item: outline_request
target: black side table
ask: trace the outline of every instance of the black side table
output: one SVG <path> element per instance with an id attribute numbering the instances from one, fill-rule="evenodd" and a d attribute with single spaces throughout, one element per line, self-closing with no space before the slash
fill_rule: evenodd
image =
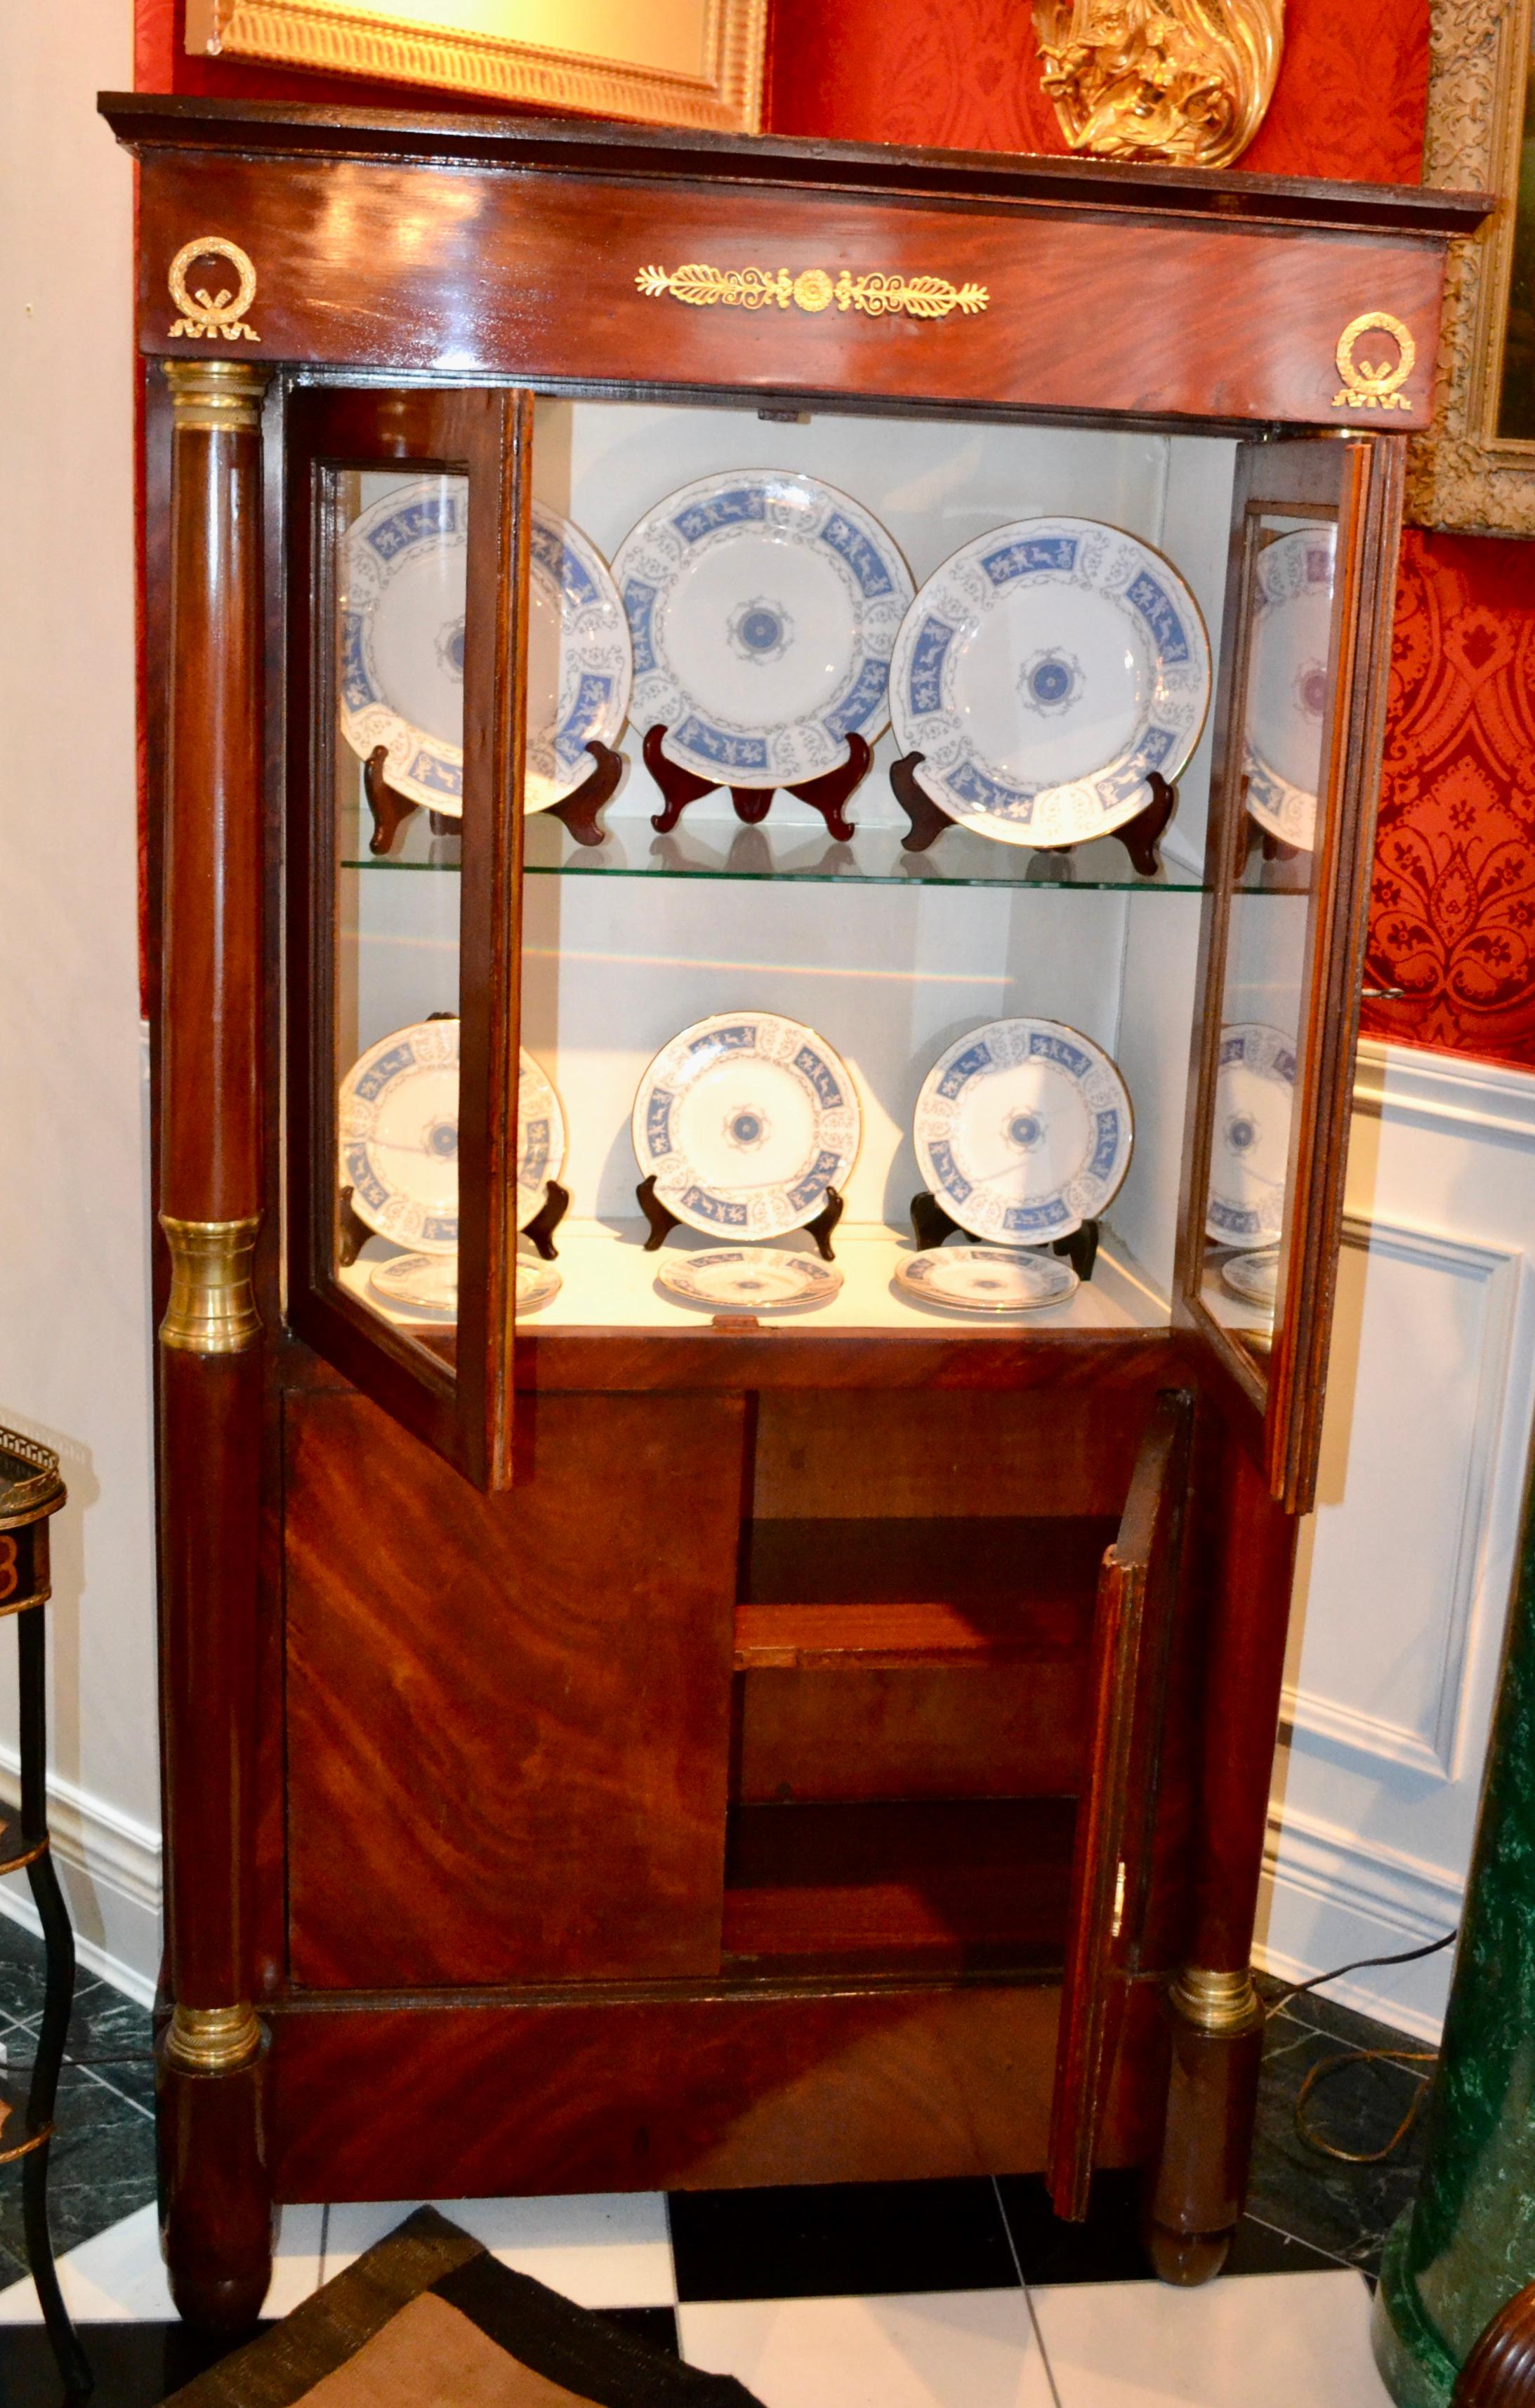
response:
<path id="1" fill-rule="evenodd" d="M 26 2253 L 67 2399 L 83 2401 L 93 2388 L 93 2375 L 65 2308 L 57 2278 L 49 2223 L 47 2184 L 57 2086 L 66 2041 L 75 1984 L 74 1937 L 50 1851 L 47 1816 L 46 1627 L 42 1610 L 50 1596 L 49 1519 L 67 1500 L 58 1457 L 51 1450 L 22 1434 L 0 1427 L 0 1618 L 14 1617 L 19 1649 L 21 1809 L 0 1814 L 0 1874 L 25 1869 L 42 1928 L 46 1956 L 45 2003 L 25 2105 L 7 2086 L 0 2087 L 0 2165 L 21 2161 Z"/>

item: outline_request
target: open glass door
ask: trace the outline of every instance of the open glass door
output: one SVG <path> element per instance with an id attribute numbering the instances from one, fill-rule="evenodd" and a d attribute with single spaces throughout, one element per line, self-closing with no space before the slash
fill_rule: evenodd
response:
<path id="1" fill-rule="evenodd" d="M 289 1320 L 299 1337 L 483 1489 L 509 1482 L 514 1266 L 518 964 L 530 396 L 508 392 L 300 388 L 289 407 Z"/>
<path id="2" fill-rule="evenodd" d="M 1178 1314 L 1207 1340 L 1261 1420 L 1261 1457 L 1271 1493 L 1291 1511 L 1308 1511 L 1314 1490 L 1341 1212 L 1400 504 L 1401 438 L 1316 436 L 1247 444 L 1239 456 L 1224 629 L 1196 1042 L 1197 1109 L 1190 1117 L 1183 1203 Z"/>

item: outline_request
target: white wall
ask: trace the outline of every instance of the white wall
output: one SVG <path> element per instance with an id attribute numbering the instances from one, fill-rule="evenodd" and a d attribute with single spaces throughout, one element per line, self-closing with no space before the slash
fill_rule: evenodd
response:
<path id="1" fill-rule="evenodd" d="M 1516 1551 L 1535 1387 L 1535 1265 L 1527 1253 L 1535 1226 L 1535 1077 L 1467 1060 L 1368 1042 L 1361 1048 L 1318 1511 L 1303 1530 L 1285 1707 L 1291 1736 L 1278 1766 L 1264 1928 L 1267 1963 L 1286 1976 L 1415 1946 L 1456 1924 L 1474 1832 L 1481 1770 Z M 1363 1971 L 1329 1993 L 1412 2029 L 1437 2034 L 1452 1966 L 1448 1953 L 1411 1967 Z"/>
<path id="2" fill-rule="evenodd" d="M 50 1727 L 57 1839 L 85 1961 L 145 1994 L 156 1972 L 159 1858 L 153 1642 L 144 1062 L 136 995 L 130 165 L 93 109 L 96 90 L 132 82 L 132 12 L 123 0 L 78 0 L 50 8 L 24 4 L 0 11 L 0 522 L 7 532 L 0 676 L 0 1416 L 59 1450 L 71 1495 L 54 1527 Z M 0 1624 L 0 1790 L 15 1770 L 14 1644 Z M 31 1903 L 20 1876 L 0 1890 L 0 1909 L 25 1920 Z"/>

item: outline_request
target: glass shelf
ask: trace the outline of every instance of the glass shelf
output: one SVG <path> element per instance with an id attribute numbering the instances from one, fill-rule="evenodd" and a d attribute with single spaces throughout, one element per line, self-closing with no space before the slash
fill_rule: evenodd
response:
<path id="1" fill-rule="evenodd" d="M 961 825 L 947 829 L 925 854 L 902 850 L 902 828 L 885 824 L 857 827 L 851 844 L 837 843 L 821 831 L 784 820 L 753 828 L 724 819 L 696 820 L 667 836 L 656 835 L 648 817 L 617 817 L 602 845 L 583 848 L 551 814 L 537 814 L 525 824 L 524 866 L 529 875 L 618 876 L 673 879 L 792 880 L 814 882 L 1031 887 L 1198 893 L 1204 888 L 1200 874 L 1169 861 L 1153 880 L 1140 877 L 1112 837 L 1080 846 L 1070 854 L 1040 853 L 1000 844 Z M 454 834 L 434 833 L 429 813 L 421 810 L 396 830 L 389 854 L 376 856 L 367 850 L 372 824 L 365 809 L 342 816 L 342 867 L 371 871 L 457 872 L 462 840 Z"/>

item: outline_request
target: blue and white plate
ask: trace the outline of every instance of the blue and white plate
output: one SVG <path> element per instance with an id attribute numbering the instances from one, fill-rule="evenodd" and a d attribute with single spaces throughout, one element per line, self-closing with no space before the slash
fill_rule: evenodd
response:
<path id="1" fill-rule="evenodd" d="M 797 472 L 743 470 L 699 479 L 659 502 L 626 536 L 613 562 L 633 643 L 635 677 L 631 716 L 640 729 L 664 724 L 667 757 L 719 784 L 764 788 L 803 781 L 844 762 L 852 731 L 872 741 L 888 722 L 887 680 L 892 647 L 913 590 L 908 567 L 890 535 L 868 510 L 837 489 Z"/>
<path id="2" fill-rule="evenodd" d="M 567 1136 L 559 1099 L 549 1079 L 524 1047 L 519 1054 L 518 1107 L 517 1227 L 525 1228 L 542 1208 L 550 1180 L 557 1180 L 564 1166 Z"/>
<path id="3" fill-rule="evenodd" d="M 1130 1098 L 1114 1063 L 1081 1033 L 1053 1021 L 1022 1017 L 986 1024 L 960 1039 L 935 1063 L 920 1092 L 913 1122 L 918 1163 L 932 1193 L 959 1226 L 980 1238 L 1012 1246 L 1038 1245 L 1067 1235 L 1107 1208 L 1126 1176 L 1133 1145 Z"/>
<path id="4" fill-rule="evenodd" d="M 827 1303 L 843 1286 L 841 1271 L 813 1255 L 768 1247 L 710 1248 L 664 1257 L 657 1274 L 657 1285 L 685 1302 L 716 1311 L 723 1309 L 753 1313 L 812 1307 Z"/>
<path id="5" fill-rule="evenodd" d="M 1313 850 L 1332 625 L 1336 529 L 1321 523 L 1281 536 L 1259 553 L 1255 580 L 1244 766 L 1247 807 L 1260 826 L 1300 851 Z"/>
<path id="6" fill-rule="evenodd" d="M 456 1255 L 416 1254 L 399 1254 L 369 1267 L 368 1288 L 398 1312 L 418 1314 L 426 1319 L 456 1320 L 458 1309 L 458 1261 Z"/>
<path id="7" fill-rule="evenodd" d="M 1050 1307 L 1069 1300 L 1080 1283 L 1072 1265 L 1050 1254 L 1026 1252 L 1011 1247 L 968 1245 L 948 1246 L 900 1259 L 893 1283 L 905 1296 L 936 1308 L 972 1314 L 997 1315 Z"/>
<path id="8" fill-rule="evenodd" d="M 1283 1236 L 1292 1111 L 1298 1065 L 1295 1039 L 1267 1024 L 1231 1024 L 1222 1029 L 1219 1041 L 1206 1234 L 1230 1248 L 1274 1247 Z"/>
<path id="9" fill-rule="evenodd" d="M 562 1283 L 560 1273 L 551 1265 L 521 1256 L 514 1263 L 515 1291 L 515 1310 L 519 1314 L 534 1311 L 549 1301 L 559 1292 Z"/>
<path id="10" fill-rule="evenodd" d="M 1279 1268 L 1278 1247 L 1234 1254 L 1222 1263 L 1220 1272 L 1221 1284 L 1233 1296 L 1241 1301 L 1271 1314 L 1277 1300 Z"/>
<path id="11" fill-rule="evenodd" d="M 1167 560 L 1133 537 L 1090 519 L 1040 518 L 1008 524 L 962 547 L 923 585 L 900 630 L 891 667 L 891 714 L 901 751 L 925 756 L 915 775 L 931 797 L 953 817 L 1009 844 L 1046 847 L 1090 840 L 1126 824 L 1150 800 L 1149 772 L 1175 782 L 1199 740 L 1211 691 L 1211 649 L 1195 596 Z"/>
<path id="12" fill-rule="evenodd" d="M 458 1159 L 459 1021 L 443 1018 L 409 1026 L 381 1039 L 355 1062 L 340 1083 L 338 1111 L 340 1179 L 351 1191 L 351 1208 L 367 1226 L 395 1242 L 432 1254 L 454 1254 L 458 1246 Z"/>
<path id="13" fill-rule="evenodd" d="M 796 1021 L 759 1011 L 716 1014 L 683 1030 L 653 1058 L 638 1085 L 632 1118 L 633 1142 L 642 1174 L 655 1176 L 655 1194 L 681 1222 L 714 1235 L 768 1241 L 813 1220 L 825 1207 L 828 1188 L 843 1188 L 856 1156 L 862 1128 L 859 1104 L 848 1068 L 824 1039 Z"/>
<path id="14" fill-rule="evenodd" d="M 389 782 L 410 800 L 453 816 L 462 814 L 467 483 L 463 478 L 431 476 L 402 486 L 364 510 L 346 532 L 342 606 L 341 723 L 349 745 L 364 760 L 382 742 Z M 546 809 L 579 786 L 592 767 L 587 740 L 616 741 L 626 715 L 632 664 L 626 622 L 610 571 L 588 538 L 559 514 L 535 503 L 531 513 L 527 688 L 529 726 L 524 798 L 529 812 Z"/>

